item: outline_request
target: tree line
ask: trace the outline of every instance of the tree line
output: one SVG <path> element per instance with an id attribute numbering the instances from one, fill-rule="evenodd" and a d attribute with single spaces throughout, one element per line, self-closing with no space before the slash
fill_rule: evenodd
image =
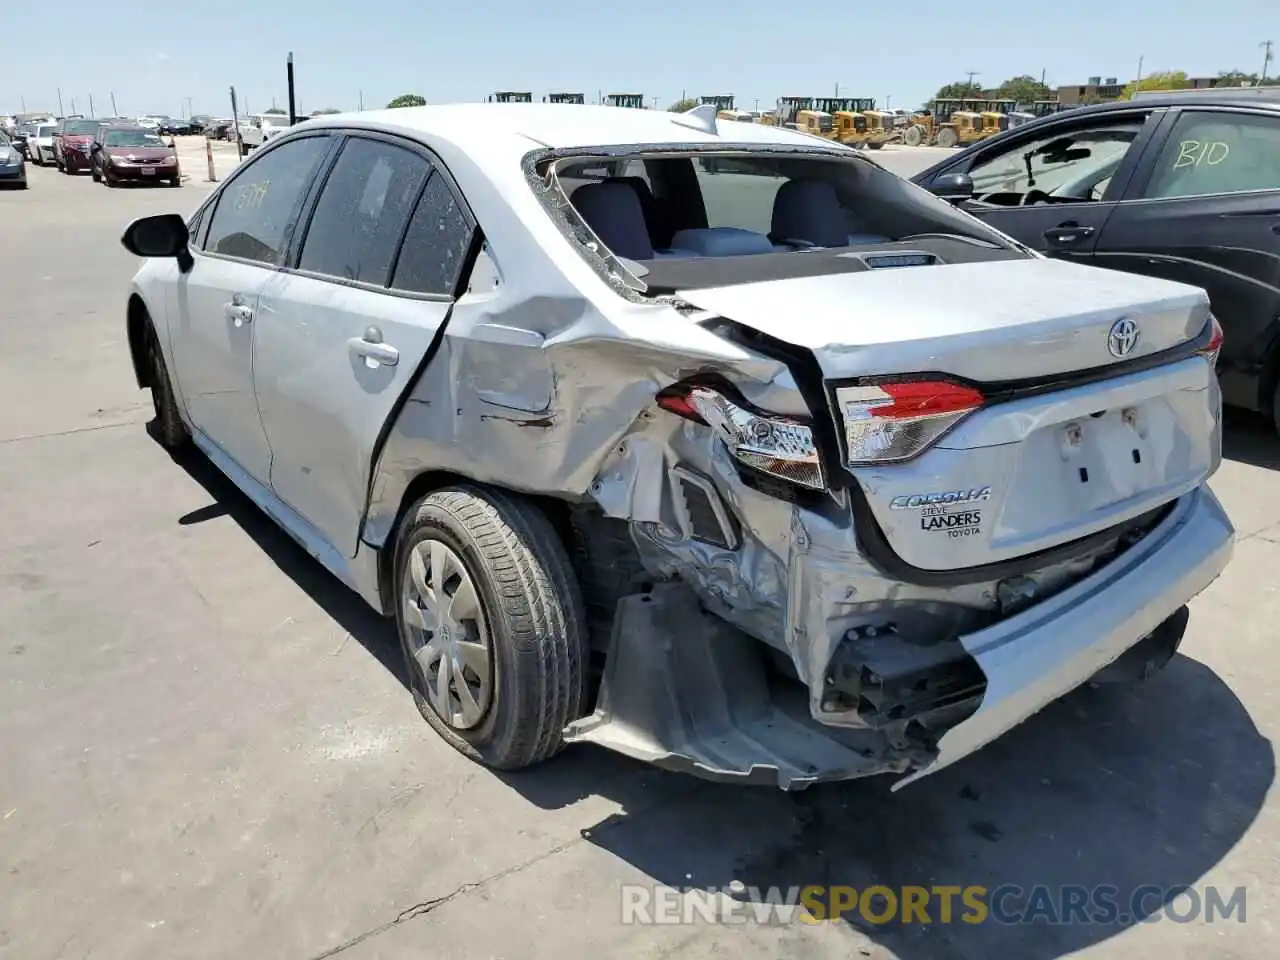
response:
<path id="1" fill-rule="evenodd" d="M 1009 79 L 993 90 L 989 90 L 972 81 L 960 81 L 947 84 L 940 88 L 935 96 L 940 99 L 1007 99 L 1022 103 L 1053 99 L 1054 91 L 1046 84 L 1029 75 L 1021 75 Z M 1169 90 L 1186 89 L 1192 85 L 1186 71 L 1154 71 L 1140 80 L 1126 85 L 1122 95 L 1126 99 L 1139 90 Z M 1228 70 L 1219 72 L 1216 86 L 1262 85 L 1267 86 L 1280 85 L 1280 78 L 1260 79 L 1259 74 L 1236 70 Z M 1087 95 L 1081 102 L 1099 102 L 1101 98 Z"/>

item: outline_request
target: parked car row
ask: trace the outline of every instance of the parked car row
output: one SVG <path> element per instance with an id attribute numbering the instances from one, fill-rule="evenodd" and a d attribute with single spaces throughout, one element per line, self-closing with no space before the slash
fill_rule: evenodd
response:
<path id="1" fill-rule="evenodd" d="M 24 141 L 25 156 L 36 166 L 53 166 L 69 176 L 89 171 L 93 180 L 114 187 L 122 183 L 161 182 L 174 186 L 181 186 L 181 170 L 176 150 L 171 143 L 166 143 L 155 129 L 118 119 L 93 119 L 76 118 L 63 120 L 55 124 L 40 124 Z"/>

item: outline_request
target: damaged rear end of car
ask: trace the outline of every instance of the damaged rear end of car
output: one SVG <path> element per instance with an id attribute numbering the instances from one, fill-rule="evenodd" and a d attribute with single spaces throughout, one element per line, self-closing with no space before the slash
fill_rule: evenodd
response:
<path id="1" fill-rule="evenodd" d="M 527 181 L 559 243 L 582 298 L 545 298 L 535 330 L 529 298 L 490 292 L 482 303 L 458 302 L 433 367 L 467 373 L 454 387 L 424 379 L 410 400 L 459 413 L 432 459 L 462 458 L 477 478 L 544 497 L 576 554 L 597 663 L 591 711 L 565 729 L 565 737 L 713 779 L 800 789 L 813 783 L 892 772 L 921 777 L 965 756 L 1104 669 L 1136 660 L 1139 675 L 1163 664 L 1178 647 L 1187 603 L 1217 576 L 1231 556 L 1233 529 L 1206 484 L 1220 462 L 1220 401 L 1213 365 L 1222 337 L 1201 290 L 1045 259 L 847 150 L 798 144 L 718 143 L 706 136 L 678 144 L 535 151 L 525 159 Z M 403 417 L 387 442 L 369 523 L 389 530 L 399 490 L 409 483 L 428 422 Z M 503 282 L 520 283 L 497 255 Z"/>

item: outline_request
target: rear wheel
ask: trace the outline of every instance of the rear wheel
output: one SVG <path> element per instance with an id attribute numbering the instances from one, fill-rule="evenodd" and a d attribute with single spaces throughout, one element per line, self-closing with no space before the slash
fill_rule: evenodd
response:
<path id="1" fill-rule="evenodd" d="M 938 131 L 936 144 L 941 147 L 955 147 L 958 142 L 958 135 L 956 130 L 951 127 L 943 127 Z"/>
<path id="2" fill-rule="evenodd" d="M 398 530 L 394 570 L 396 620 L 415 703 L 430 726 L 455 749 L 478 761 L 498 769 L 516 769 L 542 761 L 559 752 L 563 728 L 582 714 L 586 698 L 587 634 L 583 602 L 568 554 L 547 517 L 533 505 L 502 492 L 470 485 L 436 490 L 413 505 Z"/>

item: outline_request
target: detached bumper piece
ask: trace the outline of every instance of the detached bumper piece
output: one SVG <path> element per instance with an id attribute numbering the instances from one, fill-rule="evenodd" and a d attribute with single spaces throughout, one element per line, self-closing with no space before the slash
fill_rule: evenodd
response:
<path id="1" fill-rule="evenodd" d="M 770 684 L 765 664 L 767 649 L 720 619 L 703 612 L 694 594 L 681 584 L 662 584 L 649 594 L 626 596 L 619 602 L 597 709 L 565 730 L 566 742 L 590 742 L 655 765 L 709 779 L 798 790 L 821 781 L 841 780 L 909 769 L 932 757 L 893 749 L 883 734 L 873 730 L 838 731 L 817 723 L 808 715 L 807 692 L 798 684 Z"/>

